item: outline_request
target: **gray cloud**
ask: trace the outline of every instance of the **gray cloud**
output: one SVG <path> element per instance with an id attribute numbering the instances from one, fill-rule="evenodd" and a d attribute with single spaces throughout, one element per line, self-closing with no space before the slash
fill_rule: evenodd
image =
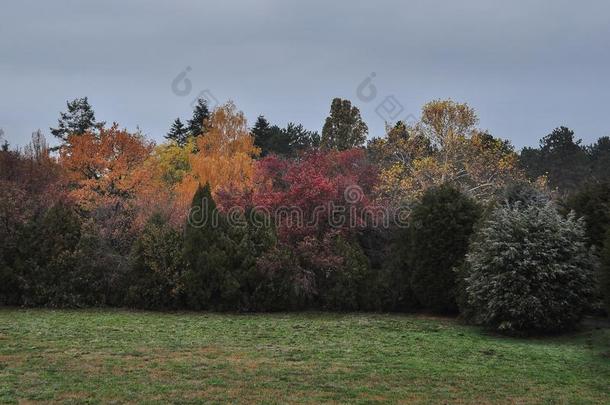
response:
<path id="1" fill-rule="evenodd" d="M 373 135 L 382 135 L 384 122 L 374 111 L 385 96 L 394 95 L 408 113 L 417 114 L 423 103 L 435 98 L 449 98 L 470 103 L 479 111 L 481 126 L 519 146 L 531 145 L 557 125 L 571 126 L 587 143 L 610 132 L 610 125 L 607 121 L 610 56 L 610 4 L 603 1 L 572 2 L 564 1 L 348 1 L 298 1 L 294 0 L 232 1 L 55 1 L 9 0 L 3 2 L 0 29 L 0 124 L 11 143 L 24 144 L 33 130 L 53 126 L 67 99 L 88 95 L 100 120 L 115 121 L 132 130 L 137 126 L 159 141 L 174 118 L 190 116 L 190 100 L 201 90 L 210 89 L 219 100 L 233 99 L 252 121 L 259 113 L 280 124 L 294 120 L 319 131 L 333 96 L 347 97 L 359 105 Z M 376 73 L 377 100 L 367 103 L 357 100 L 356 87 L 371 71 Z M 171 80 L 189 65 L 193 94 L 181 98 L 171 93 Z"/>

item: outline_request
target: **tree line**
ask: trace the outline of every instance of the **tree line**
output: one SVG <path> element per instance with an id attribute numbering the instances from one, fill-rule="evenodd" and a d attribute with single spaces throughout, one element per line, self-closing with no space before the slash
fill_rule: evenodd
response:
<path id="1" fill-rule="evenodd" d="M 516 151 L 510 142 L 479 128 L 477 114 L 468 104 L 438 99 L 423 106 L 418 122 L 388 124 L 385 136 L 368 138 L 368 127 L 349 100 L 334 99 L 320 135 L 294 122 L 280 128 L 261 115 L 250 128 L 244 115 L 231 101 L 212 110 L 200 99 L 189 120 L 175 119 L 161 144 L 156 144 L 144 134 L 97 121 L 87 97 L 69 102 L 52 131 L 60 146 L 50 148 L 40 130 L 22 150 L 4 143 L 0 153 L 0 304 L 55 307 L 122 306 L 149 309 L 184 309 L 246 311 L 321 310 L 414 311 L 459 314 L 469 321 L 508 333 L 556 332 L 574 328 L 584 313 L 602 313 L 610 302 L 610 138 L 604 136 L 592 145 L 583 145 L 567 127 L 559 127 L 541 139 L 539 147 Z M 377 218 L 390 212 L 407 214 L 400 223 L 385 223 Z M 335 221 L 335 207 L 341 207 L 342 222 Z M 192 215 L 218 220 L 198 223 Z"/>

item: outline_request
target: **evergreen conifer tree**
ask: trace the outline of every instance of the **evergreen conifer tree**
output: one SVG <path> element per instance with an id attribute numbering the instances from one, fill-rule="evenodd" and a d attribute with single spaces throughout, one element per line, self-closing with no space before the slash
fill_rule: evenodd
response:
<path id="1" fill-rule="evenodd" d="M 181 146 L 185 145 L 189 136 L 189 132 L 186 126 L 181 122 L 180 118 L 176 118 L 171 127 L 169 131 L 166 135 L 165 138 L 172 141 L 176 142 L 177 145 Z"/>
<path id="2" fill-rule="evenodd" d="M 194 137 L 204 134 L 208 130 L 205 126 L 207 121 L 210 117 L 210 113 L 207 102 L 204 98 L 199 98 L 194 108 L 193 114 L 191 119 L 187 123 L 188 135 Z"/>

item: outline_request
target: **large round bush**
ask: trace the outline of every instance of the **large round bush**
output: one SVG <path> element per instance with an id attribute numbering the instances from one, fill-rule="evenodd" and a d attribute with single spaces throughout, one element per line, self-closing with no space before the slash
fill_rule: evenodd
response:
<path id="1" fill-rule="evenodd" d="M 571 329 L 577 324 L 587 307 L 593 288 L 594 257 L 587 248 L 584 223 L 571 214 L 563 218 L 550 203 L 540 204 L 516 202 L 515 204 L 506 204 L 494 210 L 477 233 L 466 260 L 465 299 L 466 311 L 475 323 L 488 326 L 502 332 L 513 334 L 524 334 L 554 332 Z"/>

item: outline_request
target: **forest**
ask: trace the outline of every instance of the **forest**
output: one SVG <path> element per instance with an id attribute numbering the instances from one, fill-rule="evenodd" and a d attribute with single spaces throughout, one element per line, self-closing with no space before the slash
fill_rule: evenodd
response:
<path id="1" fill-rule="evenodd" d="M 459 316 L 464 321 L 502 333 L 524 335 L 562 332 L 574 329 L 586 314 L 607 315 L 610 310 L 610 139 L 607 135 L 586 146 L 569 127 L 560 126 L 542 135 L 538 146 L 519 149 L 479 127 L 477 112 L 466 103 L 437 99 L 424 105 L 416 122 L 387 123 L 384 136 L 370 134 L 358 108 L 347 99 L 333 99 L 320 135 L 294 122 L 280 128 L 261 116 L 251 125 L 232 101 L 212 109 L 201 98 L 188 120 L 175 119 L 160 145 L 140 131 L 131 132 L 114 123 L 99 122 L 87 97 L 69 101 L 51 132 L 49 144 L 41 130 L 34 132 L 30 143 L 20 148 L 3 142 L 0 159 L 0 305 L 55 308 L 120 307 L 156 310 L 194 310 L 254 312 L 315 310 L 348 311 L 420 312 Z"/>

